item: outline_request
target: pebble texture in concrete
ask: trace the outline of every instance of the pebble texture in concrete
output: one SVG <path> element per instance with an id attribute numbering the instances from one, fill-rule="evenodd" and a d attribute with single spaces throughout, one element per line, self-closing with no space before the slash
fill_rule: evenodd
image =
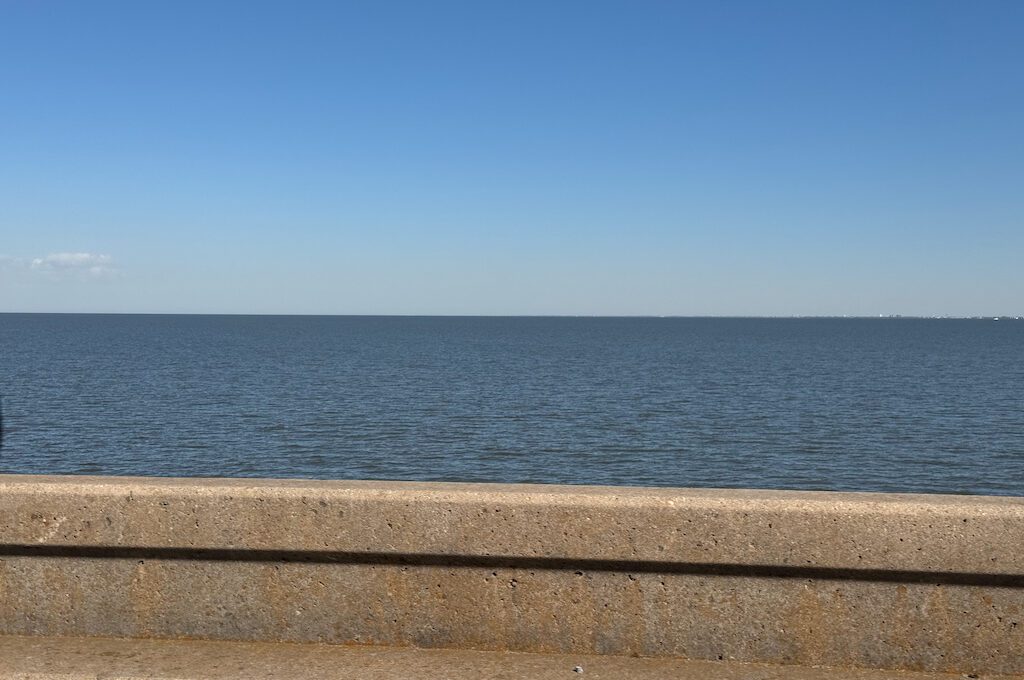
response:
<path id="1" fill-rule="evenodd" d="M 1024 498 L 418 483 L 36 477 L 0 476 L 0 633 L 20 635 L 146 637 L 347 643 L 569 654 L 597 654 L 968 673 L 1024 672 Z"/>
<path id="2" fill-rule="evenodd" d="M 445 679 L 450 680 L 905 680 L 963 680 L 963 675 L 856 669 L 782 667 L 756 664 L 578 655 L 557 655 L 459 650 L 433 650 L 304 644 L 131 640 L 89 638 L 0 637 L 0 677 L 12 680 L 132 680 L 146 678 L 165 680 L 268 680 L 272 679 L 403 680 Z M 983 680 L 1020 680 L 1020 676 L 985 675 Z"/>

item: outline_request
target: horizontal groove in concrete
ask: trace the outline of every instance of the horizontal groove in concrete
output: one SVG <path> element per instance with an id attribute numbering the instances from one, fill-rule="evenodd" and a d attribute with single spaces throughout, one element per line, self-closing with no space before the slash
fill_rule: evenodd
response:
<path id="1" fill-rule="evenodd" d="M 63 638 L 0 636 L 0 677 L 11 680 L 127 680 L 147 678 L 162 680 L 252 680 L 290 678 L 352 680 L 405 680 L 434 678 L 452 680 L 629 680 L 634 678 L 648 680 L 961 680 L 966 676 L 955 674 L 822 667 L 814 668 L 726 662 L 577 655 L 415 649 L 307 644 L 84 638 Z M 976 675 L 985 680 L 1019 680 L 1022 676 Z"/>
<path id="2" fill-rule="evenodd" d="M 492 555 L 488 556 L 444 554 L 361 553 L 328 551 L 294 551 L 160 547 L 0 545 L 0 557 L 41 557 L 60 558 L 242 562 L 340 564 L 405 567 L 412 566 L 482 569 L 559 570 L 580 570 L 590 572 L 618 572 L 636 574 L 683 574 L 703 576 L 736 576 L 772 579 L 786 578 L 843 581 L 981 586 L 995 588 L 1024 588 L 1024 575 L 896 570 L 763 565 L 747 564 L 687 563 L 654 561 L 532 557 Z"/>

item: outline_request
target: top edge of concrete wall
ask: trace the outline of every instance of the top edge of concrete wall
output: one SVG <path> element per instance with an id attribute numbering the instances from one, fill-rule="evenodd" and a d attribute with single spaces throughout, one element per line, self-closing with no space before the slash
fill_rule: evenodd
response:
<path id="1" fill-rule="evenodd" d="M 271 494 L 277 497 L 328 496 L 332 495 L 378 497 L 393 495 L 442 496 L 452 502 L 502 498 L 520 503 L 672 506 L 681 501 L 694 504 L 761 504 L 841 507 L 846 511 L 883 512 L 889 508 L 899 511 L 918 506 L 939 512 L 946 510 L 958 513 L 975 509 L 987 512 L 1007 512 L 1024 517 L 1024 497 L 1006 496 L 767 489 L 612 486 L 508 483 L 369 480 L 322 480 L 291 478 L 142 477 L 134 476 L 38 475 L 0 474 L 0 492 L 58 487 L 64 490 L 97 495 L 123 495 L 128 488 L 137 495 L 173 493 L 199 497 L 224 495 L 260 497 Z"/>
<path id="2" fill-rule="evenodd" d="M 508 556 L 543 560 L 624 562 L 616 568 L 677 568 L 681 565 L 754 565 L 759 567 L 957 574 L 1024 575 L 1024 498 L 857 493 L 358 481 L 17 476 L 0 474 L 0 546 L 65 546 L 247 551 L 306 551 L 310 553 L 400 555 L 471 558 Z"/>

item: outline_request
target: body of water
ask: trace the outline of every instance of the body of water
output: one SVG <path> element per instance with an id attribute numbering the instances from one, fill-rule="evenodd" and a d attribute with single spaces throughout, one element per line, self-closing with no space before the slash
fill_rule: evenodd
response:
<path id="1" fill-rule="evenodd" d="M 325 317 L 0 314 L 0 381 L 6 433 L 0 456 L 0 472 L 25 473 L 443 480 L 966 493 L 1024 495 L 1024 320 L 624 318 Z"/>

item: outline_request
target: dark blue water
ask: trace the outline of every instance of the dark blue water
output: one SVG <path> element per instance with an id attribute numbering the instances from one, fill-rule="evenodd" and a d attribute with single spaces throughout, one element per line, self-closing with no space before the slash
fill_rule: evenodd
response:
<path id="1" fill-rule="evenodd" d="M 0 472 L 138 475 L 357 478 L 936 492 L 1024 495 L 1024 320 L 327 317 L 0 315 L 0 379 L 6 430 Z"/>

